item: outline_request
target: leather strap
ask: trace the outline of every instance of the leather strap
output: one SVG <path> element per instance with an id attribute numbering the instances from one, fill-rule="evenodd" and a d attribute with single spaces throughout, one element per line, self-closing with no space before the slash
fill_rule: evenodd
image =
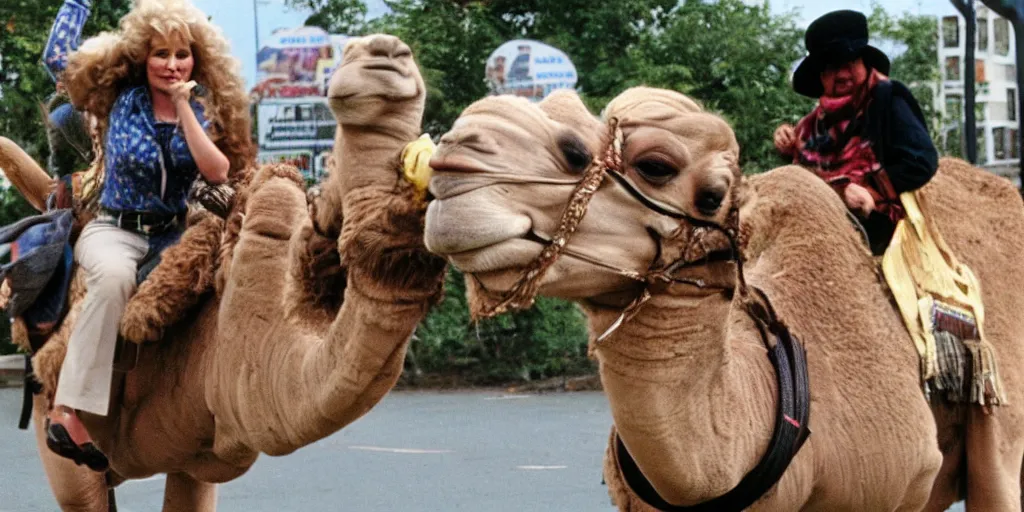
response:
<path id="1" fill-rule="evenodd" d="M 748 302 L 748 312 L 757 324 L 763 342 L 768 350 L 768 355 L 776 374 L 779 394 L 774 432 L 767 451 L 758 463 L 735 488 L 720 497 L 692 506 L 672 505 L 662 498 L 643 474 L 620 438 L 616 435 L 616 451 L 620 470 L 628 486 L 645 503 L 663 512 L 739 512 L 746 509 L 766 494 L 780 479 L 810 434 L 808 426 L 810 399 L 806 354 L 802 345 L 778 318 L 766 295 L 758 288 L 752 287 L 759 300 Z M 771 337 L 775 343 L 769 343 Z"/>

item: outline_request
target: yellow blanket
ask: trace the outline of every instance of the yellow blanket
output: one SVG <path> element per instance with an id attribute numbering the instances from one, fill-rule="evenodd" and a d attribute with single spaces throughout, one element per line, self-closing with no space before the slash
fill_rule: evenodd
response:
<path id="1" fill-rule="evenodd" d="M 1005 404 L 1005 396 L 998 373 L 994 351 L 984 336 L 984 310 L 982 302 L 980 284 L 971 270 L 957 260 L 929 219 L 925 204 L 916 192 L 907 192 L 900 195 L 907 216 L 897 224 L 895 233 L 882 261 L 883 273 L 921 358 L 922 381 L 927 385 L 939 376 L 940 366 L 937 355 L 933 312 L 937 302 L 947 311 L 954 311 L 968 318 L 973 317 L 979 339 L 961 340 L 971 355 L 971 368 L 963 370 L 970 378 L 970 401 L 984 406 Z"/>

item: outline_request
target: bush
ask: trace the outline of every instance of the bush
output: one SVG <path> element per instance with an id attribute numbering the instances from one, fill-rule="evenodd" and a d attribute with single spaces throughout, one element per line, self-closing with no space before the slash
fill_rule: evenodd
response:
<path id="1" fill-rule="evenodd" d="M 424 374 L 439 374 L 458 377 L 460 381 L 473 384 L 495 384 L 581 374 L 593 371 L 594 365 L 587 359 L 587 331 L 583 314 L 574 304 L 555 299 L 539 298 L 536 305 L 528 311 L 503 315 L 474 324 L 470 322 L 463 275 L 453 269 L 448 275 L 445 300 L 430 313 L 418 329 L 410 347 L 406 363 L 407 376 L 413 380 Z"/>

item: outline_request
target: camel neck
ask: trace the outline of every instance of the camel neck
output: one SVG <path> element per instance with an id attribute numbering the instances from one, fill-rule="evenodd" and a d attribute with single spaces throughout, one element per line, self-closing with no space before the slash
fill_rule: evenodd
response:
<path id="1" fill-rule="evenodd" d="M 772 434 L 776 394 L 772 368 L 750 319 L 721 293 L 699 297 L 656 296 L 642 311 L 596 350 L 601 366 L 601 376 L 618 432 L 641 469 L 665 500 L 673 504 L 691 505 L 711 499 L 730 491 L 759 460 Z M 605 320 L 601 314 L 591 317 L 596 333 Z"/>

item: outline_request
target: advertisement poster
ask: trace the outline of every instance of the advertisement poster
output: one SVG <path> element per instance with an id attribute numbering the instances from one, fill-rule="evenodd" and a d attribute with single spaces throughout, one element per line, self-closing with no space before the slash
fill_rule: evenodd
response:
<path id="1" fill-rule="evenodd" d="M 263 46 L 257 56 L 257 82 L 251 92 L 252 100 L 257 103 L 257 120 L 260 163 L 281 162 L 292 164 L 299 168 L 310 181 L 320 181 L 326 173 L 325 162 L 333 146 L 336 124 L 327 102 L 326 95 L 331 76 L 342 60 L 344 48 L 350 37 L 342 35 L 332 35 L 315 26 L 278 30 Z"/>
<path id="2" fill-rule="evenodd" d="M 558 49 L 543 43 L 531 40 L 513 40 L 500 45 L 487 59 L 485 77 L 492 94 L 509 94 L 524 97 L 538 102 L 555 89 L 575 88 L 578 78 L 576 69 L 567 55 Z"/>
<path id="3" fill-rule="evenodd" d="M 319 181 L 324 175 L 324 168 L 322 162 L 333 147 L 336 124 L 325 97 L 319 95 L 305 98 L 279 99 L 266 99 L 258 105 L 258 139 L 261 162 L 280 162 L 282 157 L 288 157 L 287 163 L 292 163 L 299 167 L 309 180 Z"/>
<path id="4" fill-rule="evenodd" d="M 340 35 L 331 35 L 317 27 L 300 27 L 279 30 L 263 44 L 256 58 L 257 66 L 256 84 L 250 92 L 256 101 L 268 98 L 291 98 L 307 96 L 322 96 L 326 94 L 326 87 L 331 74 L 341 60 L 344 46 L 351 37 Z"/>

